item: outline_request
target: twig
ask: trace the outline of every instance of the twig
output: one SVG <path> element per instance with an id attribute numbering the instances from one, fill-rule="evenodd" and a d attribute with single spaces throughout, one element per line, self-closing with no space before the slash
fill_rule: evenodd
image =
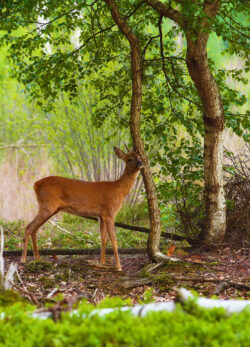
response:
<path id="1" fill-rule="evenodd" d="M 31 300 L 35 305 L 40 306 L 40 304 L 36 297 L 31 293 L 30 293 L 22 280 L 20 275 L 17 269 L 16 270 L 16 271 L 18 278 L 21 283 L 23 287 L 23 289 L 17 285 L 15 283 L 14 285 L 16 288 L 29 296 Z"/>
<path id="2" fill-rule="evenodd" d="M 83 239 L 75 235 L 64 228 L 60 227 L 55 221 L 49 220 L 49 221 L 52 225 L 56 227 L 65 233 L 71 235 L 73 237 L 77 238 L 77 239 L 82 241 Z M 89 240 L 86 240 L 86 243 L 93 244 L 94 244 L 94 242 Z"/>
<path id="3" fill-rule="evenodd" d="M 27 290 L 27 289 L 24 283 L 21 278 L 21 277 L 17 269 L 16 271 L 18 278 L 22 285 L 25 290 Z"/>
<path id="4" fill-rule="evenodd" d="M 14 283 L 12 283 L 15 288 L 19 291 L 27 295 L 28 295 L 31 300 L 30 301 L 34 303 L 36 306 L 40 307 L 41 305 L 37 298 L 35 298 L 37 297 L 28 291 L 28 290 L 21 287 Z"/>
<path id="5" fill-rule="evenodd" d="M 96 299 L 95 301 L 98 290 L 98 288 L 96 288 L 93 294 L 91 299 L 94 304 L 96 304 Z"/>
<path id="6" fill-rule="evenodd" d="M 54 288 L 47 296 L 46 298 L 49 299 L 56 293 L 58 289 L 56 288 Z"/>

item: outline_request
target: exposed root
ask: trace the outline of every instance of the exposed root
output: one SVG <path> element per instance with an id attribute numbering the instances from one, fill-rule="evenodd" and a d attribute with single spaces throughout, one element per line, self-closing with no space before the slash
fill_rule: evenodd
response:
<path id="1" fill-rule="evenodd" d="M 165 262 L 163 263 L 170 262 L 182 262 L 183 264 L 183 260 L 179 259 L 180 258 L 171 257 L 167 256 L 160 252 L 155 252 L 152 257 L 152 261 L 156 263 L 161 262 Z"/>

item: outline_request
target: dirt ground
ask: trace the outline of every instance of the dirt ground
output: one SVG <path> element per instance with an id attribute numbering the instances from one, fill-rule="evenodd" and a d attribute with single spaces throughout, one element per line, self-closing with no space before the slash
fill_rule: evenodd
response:
<path id="1" fill-rule="evenodd" d="M 29 262 L 24 265 L 19 262 L 19 257 L 5 257 L 6 269 L 11 262 L 18 262 L 18 274 L 15 279 L 16 284 L 14 289 L 34 302 L 39 306 L 48 301 L 53 301 L 56 295 L 62 294 L 65 299 L 75 296 L 86 299 L 93 303 L 99 303 L 106 295 L 113 296 L 119 295 L 124 298 L 131 298 L 134 304 L 145 299 L 144 293 L 147 289 L 152 288 L 152 299 L 157 302 L 173 300 L 176 288 L 183 287 L 196 290 L 199 294 L 209 297 L 216 295 L 220 298 L 226 299 L 239 298 L 248 298 L 250 293 L 249 272 L 249 253 L 247 249 L 232 250 L 229 248 L 225 248 L 211 254 L 198 250 L 190 252 L 181 259 L 181 263 L 174 263 L 170 262 L 159 265 L 149 264 L 147 255 L 121 255 L 122 273 L 117 272 L 114 268 L 113 256 L 107 256 L 107 266 L 105 267 L 99 265 L 97 256 L 46 256 L 37 261 L 32 261 L 31 257 L 27 258 Z"/>

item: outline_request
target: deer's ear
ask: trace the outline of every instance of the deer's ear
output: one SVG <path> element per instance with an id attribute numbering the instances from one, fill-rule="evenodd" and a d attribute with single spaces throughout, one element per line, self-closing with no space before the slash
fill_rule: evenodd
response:
<path id="1" fill-rule="evenodd" d="M 125 160 L 126 155 L 123 151 L 116 147 L 113 147 L 114 151 L 118 158 Z"/>

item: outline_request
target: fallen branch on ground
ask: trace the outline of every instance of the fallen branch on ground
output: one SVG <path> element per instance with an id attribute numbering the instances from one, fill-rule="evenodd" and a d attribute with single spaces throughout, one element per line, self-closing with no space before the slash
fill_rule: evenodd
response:
<path id="1" fill-rule="evenodd" d="M 190 282 L 203 283 L 207 282 L 211 283 L 215 283 L 221 285 L 218 288 L 223 291 L 220 287 L 224 288 L 230 286 L 243 289 L 250 290 L 250 286 L 244 283 L 234 282 L 236 281 L 224 280 L 226 279 L 221 280 L 214 278 L 202 278 L 178 276 L 169 276 L 165 276 L 166 283 L 171 280 L 178 281 Z M 117 282 L 117 286 L 126 289 L 131 289 L 139 286 L 146 285 L 151 285 L 156 283 L 160 281 L 159 277 L 158 275 L 148 274 L 150 275 L 139 279 L 134 277 L 127 277 L 123 279 L 119 279 L 119 282 Z M 155 269 L 153 266 L 152 270 L 145 270 L 148 268 L 146 267 L 137 272 L 137 276 L 145 274 L 145 271 L 149 272 Z M 159 264 L 158 268 L 163 265 L 165 264 Z"/>
<path id="2" fill-rule="evenodd" d="M 43 249 L 39 251 L 40 255 L 100 255 L 100 249 Z M 118 250 L 120 254 L 146 254 L 148 249 L 144 248 L 130 248 L 126 249 L 122 248 Z M 21 250 L 17 250 L 13 251 L 3 251 L 3 256 L 21 256 L 22 252 Z M 113 249 L 109 248 L 107 249 L 106 250 L 106 254 L 113 254 Z M 33 256 L 33 252 L 32 250 L 28 250 L 27 255 L 29 256 Z"/>
<path id="3" fill-rule="evenodd" d="M 214 278 L 203 278 L 181 277 L 175 277 L 175 280 L 178 281 L 188 281 L 204 283 L 205 282 L 219 283 L 223 284 L 222 283 L 227 286 L 231 285 L 237 288 L 241 288 L 245 289 L 250 290 L 250 286 L 246 284 L 228 280 L 222 279 L 222 280 Z"/>
<path id="4" fill-rule="evenodd" d="M 153 279 L 149 277 L 147 278 L 137 279 L 133 279 L 127 278 L 124 280 L 120 280 L 119 278 L 119 283 L 117 283 L 115 284 L 121 288 L 126 289 L 133 289 L 133 288 L 145 285 L 149 285 L 152 284 L 153 280 Z"/>
<path id="5" fill-rule="evenodd" d="M 90 317 L 95 315 L 100 316 L 105 316 L 113 312 L 118 311 L 130 311 L 134 316 L 145 317 L 149 311 L 165 311 L 172 312 L 177 308 L 176 302 L 180 302 L 181 304 L 185 304 L 189 300 L 195 297 L 187 290 L 183 288 L 177 290 L 177 296 L 175 301 L 160 303 L 154 303 L 143 305 L 136 305 L 132 307 L 127 306 L 119 308 L 112 308 L 96 309 L 90 313 Z M 240 312 L 249 306 L 250 302 L 247 300 L 219 300 L 209 299 L 202 297 L 196 299 L 197 305 L 201 307 L 211 309 L 216 307 L 219 308 L 224 308 L 229 315 L 233 313 Z M 63 309 L 63 305 L 59 302 L 52 308 L 35 311 L 32 316 L 35 318 L 43 319 L 50 318 L 55 318 L 55 313 L 57 313 L 56 317 L 58 317 L 60 313 Z M 71 314 L 79 316 L 78 310 L 73 310 Z M 64 308 L 64 310 L 69 311 L 72 306 Z M 82 319 L 86 318 L 86 314 L 82 315 Z M 184 310 L 185 310 L 185 305 L 183 306 Z M 56 310 L 59 312 L 54 312 Z"/>
<path id="6" fill-rule="evenodd" d="M 189 242 L 190 244 L 195 245 L 196 241 L 191 239 L 184 236 L 174 234 L 166 232 L 162 232 L 164 233 L 161 233 L 161 237 L 162 237 L 175 240 L 177 241 L 181 241 L 185 240 Z M 115 226 L 118 227 L 129 230 L 134 231 L 136 231 L 144 233 L 150 233 L 150 229 L 145 227 L 133 226 L 118 222 L 115 222 Z M 83 217 L 90 220 L 98 221 L 100 220 L 96 217 Z"/>

